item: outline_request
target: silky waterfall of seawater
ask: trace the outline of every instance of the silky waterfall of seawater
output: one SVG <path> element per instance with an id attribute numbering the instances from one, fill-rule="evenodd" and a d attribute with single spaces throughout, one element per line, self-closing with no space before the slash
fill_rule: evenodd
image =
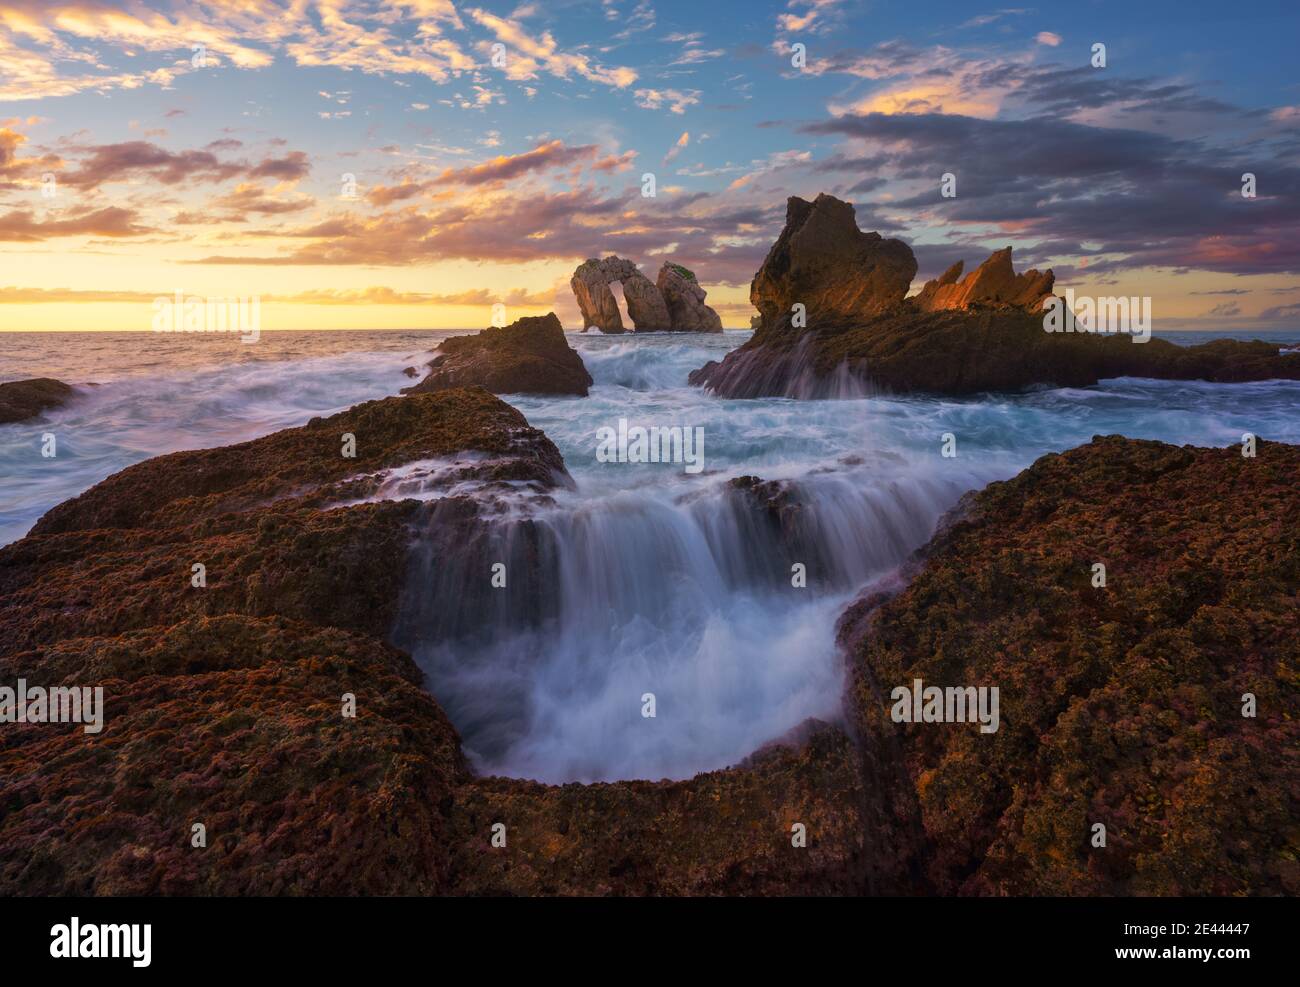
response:
<path id="1" fill-rule="evenodd" d="M 939 516 L 966 490 L 986 479 L 951 469 L 935 475 L 900 472 L 886 479 L 859 468 L 807 477 L 785 484 L 779 523 L 762 503 L 725 481 L 684 497 L 661 490 L 627 491 L 593 501 L 562 495 L 554 507 L 478 522 L 473 536 L 449 535 L 452 505 L 434 505 L 416 548 L 393 640 L 413 653 L 427 674 L 431 690 L 460 730 L 468 753 L 481 771 L 555 782 L 681 777 L 731 764 L 811 716 L 836 717 L 844 676 L 834 642 L 835 619 L 854 591 L 898 565 L 929 536 Z M 489 573 L 497 561 L 505 564 L 506 586 L 493 589 Z M 795 563 L 806 566 L 807 587 L 792 586 Z M 655 716 L 644 716 L 647 694 L 654 695 Z"/>
<path id="2" fill-rule="evenodd" d="M 864 375 L 854 371 L 847 362 L 841 362 L 826 374 L 818 371 L 811 344 L 811 337 L 806 336 L 785 352 L 771 353 L 760 350 L 740 353 L 733 356 L 731 363 L 715 369 L 715 377 L 708 386 L 709 390 L 736 398 L 783 397 L 804 400 L 850 400 L 868 397 L 881 392 Z"/>

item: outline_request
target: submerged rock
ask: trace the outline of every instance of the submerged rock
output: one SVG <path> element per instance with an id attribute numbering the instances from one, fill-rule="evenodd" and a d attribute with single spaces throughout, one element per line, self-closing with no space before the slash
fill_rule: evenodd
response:
<path id="1" fill-rule="evenodd" d="M 1292 521 L 1300 512 L 1300 447 L 1261 442 L 1253 459 L 1240 450 L 1195 448 L 1109 436 L 1060 455 L 1046 455 L 1014 479 L 969 495 L 918 559 L 909 585 L 894 594 L 876 592 L 852 606 L 840 625 L 853 674 L 848 702 L 865 754 L 885 766 L 875 778 L 904 838 L 897 845 L 923 890 L 941 894 L 1038 895 L 1295 895 L 1300 881 L 1291 834 L 1300 803 L 1300 700 L 1289 678 L 1300 654 L 1300 546 Z M 920 679 L 925 686 L 999 688 L 997 731 L 984 734 L 976 723 L 894 722 L 892 691 Z M 1105 847 L 1094 845 L 1098 824 L 1105 826 Z M 1246 694 L 1258 705 L 1244 716 Z"/>
<path id="2" fill-rule="evenodd" d="M 419 384 L 403 390 L 405 394 L 429 393 L 453 388 L 477 385 L 497 394 L 527 393 L 534 394 L 571 394 L 586 397 L 593 381 L 581 359 L 565 338 L 563 329 L 554 312 L 542 317 L 524 317 L 505 327 L 489 328 L 475 335 L 450 337 L 440 344 L 435 358 L 428 364 L 430 372 Z"/>
<path id="3" fill-rule="evenodd" d="M 1046 331 L 1044 302 L 1052 298 L 1053 272 L 1014 273 L 1010 246 L 998 251 L 964 279 L 960 262 L 911 298 L 903 297 L 917 266 L 906 244 L 857 231 L 851 206 L 823 193 L 813 204 L 793 197 L 789 202 L 786 225 L 754 280 L 750 298 L 761 314 L 754 335 L 743 346 L 691 373 L 689 381 L 728 398 L 775 396 L 813 398 L 884 392 L 960 395 L 991 391 L 1015 391 L 1036 385 L 1087 386 L 1109 377 L 1132 376 L 1231 382 L 1277 378 L 1300 379 L 1300 353 L 1283 353 L 1276 344 L 1225 340 L 1184 348 L 1156 338 L 1139 343 L 1133 335 Z M 792 309 L 802 303 L 804 325 Z"/>
<path id="4" fill-rule="evenodd" d="M 61 406 L 75 394 L 74 388 L 63 382 L 50 378 L 36 378 L 4 383 L 0 383 L 0 424 L 18 423 L 35 418 L 47 411 Z"/>

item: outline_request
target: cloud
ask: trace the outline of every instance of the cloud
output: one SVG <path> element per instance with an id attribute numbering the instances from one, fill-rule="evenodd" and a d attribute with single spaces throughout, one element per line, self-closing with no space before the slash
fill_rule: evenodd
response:
<path id="1" fill-rule="evenodd" d="M 1015 9 L 1010 8 L 999 10 L 989 14 L 978 15 L 971 18 L 959 25 L 959 29 L 967 29 L 987 26 L 1007 17 L 1026 14 L 1032 12 L 1028 9 L 1022 8 Z"/>
<path id="2" fill-rule="evenodd" d="M 133 89 L 150 83 L 168 87 L 179 74 L 230 68 L 245 70 L 269 67 L 279 54 L 302 66 L 330 66 L 371 74 L 420 74 L 440 83 L 475 69 L 477 60 L 445 32 L 465 29 L 451 0 L 410 0 L 396 5 L 377 0 L 320 0 L 309 15 L 302 0 L 263 0 L 259 3 L 219 4 L 177 0 L 165 11 L 107 0 L 6 0 L 0 18 L 0 99 L 27 99 L 63 96 L 89 90 Z M 109 49 L 130 65 L 130 56 L 140 52 L 186 53 L 169 66 L 144 72 L 115 70 L 107 63 Z M 209 61 L 205 67 L 192 66 L 189 53 L 193 45 L 204 45 Z M 71 73 L 63 69 L 68 63 L 84 67 Z M 81 45 L 95 45 L 95 55 Z"/>
<path id="3" fill-rule="evenodd" d="M 638 79 L 635 70 L 625 67 L 605 67 L 595 62 L 584 53 L 576 50 L 562 50 L 550 31 L 534 38 L 519 21 L 501 17 L 478 8 L 471 8 L 466 12 L 475 22 L 491 31 L 507 48 L 506 76 L 515 81 L 536 79 L 539 69 L 564 80 L 575 74 L 592 82 L 621 89 L 630 85 Z"/>
<path id="4" fill-rule="evenodd" d="M 627 171 L 638 153 L 633 150 L 601 156 L 599 145 L 567 145 L 561 140 L 555 139 L 540 144 L 528 151 L 513 155 L 500 155 L 483 162 L 456 168 L 448 168 L 432 178 L 417 180 L 408 177 L 396 185 L 376 185 L 367 192 L 366 198 L 372 205 L 383 206 L 414 198 L 440 187 L 455 186 L 470 187 L 494 185 L 564 167 L 584 168 L 592 172 L 610 174 Z"/>
<path id="5" fill-rule="evenodd" d="M 294 183 L 309 174 L 310 166 L 305 152 L 293 151 L 280 158 L 267 158 L 255 163 L 224 160 L 213 153 L 212 148 L 226 150 L 241 146 L 238 140 L 224 139 L 210 143 L 205 149 L 174 152 L 148 141 L 136 141 L 90 146 L 73 146 L 69 151 L 83 155 L 75 167 L 58 175 L 60 184 L 83 190 L 95 189 L 110 183 L 147 180 L 165 185 L 176 185 L 187 182 L 223 182 L 237 177 L 270 178 Z"/>
<path id="6" fill-rule="evenodd" d="M 834 25 L 837 19 L 834 15 L 843 0 L 787 0 L 787 12 L 777 15 L 776 26 L 778 31 L 785 34 L 800 33 L 820 34 L 829 31 Z"/>
<path id="7" fill-rule="evenodd" d="M 1061 36 L 1049 31 L 1042 31 L 1035 36 L 1035 40 L 1038 44 L 1051 47 L 1056 47 L 1060 45 L 1062 41 Z"/>
<path id="8" fill-rule="evenodd" d="M 775 171 L 795 165 L 808 164 L 812 159 L 811 152 L 793 149 L 771 154 L 765 159 L 753 163 L 752 170 L 732 181 L 727 189 L 732 191 L 737 190 L 749 185 L 759 177 Z"/>
<path id="9" fill-rule="evenodd" d="M 635 34 L 653 29 L 656 22 L 656 13 L 650 0 L 638 0 L 630 13 L 623 17 L 624 29 L 613 36 L 617 39 L 626 40 Z"/>
<path id="10" fill-rule="evenodd" d="M 0 287 L 0 304 L 16 304 L 110 302 L 139 303 L 151 303 L 157 295 L 153 293 L 130 291 L 96 290 L 58 288 L 52 289 L 17 287 Z"/>
<path id="11" fill-rule="evenodd" d="M 945 114 L 907 115 L 849 115 L 803 126 L 805 133 L 848 137 L 861 156 L 888 170 L 909 191 L 887 204 L 917 225 L 942 225 L 986 236 L 991 229 L 1025 244 L 1026 264 L 1054 255 L 1091 256 L 1090 272 L 1140 266 L 1212 270 L 1231 273 L 1300 271 L 1300 169 L 1283 160 L 1266 160 L 1253 148 L 1250 158 L 1270 175 L 1270 198 L 1242 199 L 1237 178 L 1248 167 L 1233 151 L 1137 130 L 1101 128 L 1060 119 L 992 120 Z M 958 197 L 945 200 L 939 196 L 938 175 L 948 170 L 957 176 Z"/>
<path id="12" fill-rule="evenodd" d="M 1300 319 L 1300 303 L 1292 303 L 1284 305 L 1268 308 L 1259 313 L 1257 319 L 1264 321 L 1274 321 L 1294 325 L 1296 321 Z"/>
<path id="13" fill-rule="evenodd" d="M 636 185 L 608 194 L 590 185 L 576 185 L 552 193 L 536 186 L 503 188 L 488 184 L 425 209 L 409 203 L 373 216 L 352 215 L 335 220 L 333 229 L 307 228 L 268 232 L 267 237 L 303 242 L 284 253 L 243 256 L 227 252 L 206 257 L 193 263 L 221 265 L 282 266 L 411 266 L 450 260 L 505 263 L 526 263 L 550 260 L 576 264 L 586 257 L 610 254 L 645 258 L 676 243 L 672 258 L 695 270 L 707 284 L 748 282 L 762 260 L 784 214 L 782 201 L 755 207 L 735 207 L 702 195 L 661 195 L 647 204 Z"/>
<path id="14" fill-rule="evenodd" d="M 34 180 L 38 173 L 44 173 L 56 169 L 62 165 L 61 159 L 55 155 L 42 155 L 38 157 L 28 157 L 20 156 L 20 150 L 27 140 L 25 135 L 13 129 L 8 125 L 9 121 L 0 123 L 0 188 L 12 187 L 13 183 L 23 179 Z"/>
<path id="15" fill-rule="evenodd" d="M 662 163 L 666 165 L 676 158 L 690 143 L 690 132 L 684 131 L 665 156 Z"/>
<path id="16" fill-rule="evenodd" d="M 843 74 L 875 84 L 862 94 L 838 97 L 828 106 L 833 114 L 906 113 L 944 113 L 990 118 L 1029 114 L 1109 125 L 1125 125 L 1140 128 L 1167 121 L 1173 115 L 1206 114 L 1245 119 L 1263 116 L 1263 111 L 1247 111 L 1201 95 L 1189 84 L 1099 72 L 1087 65 L 1036 64 L 1042 48 L 1004 54 L 972 53 L 943 45 L 919 47 L 902 40 L 888 40 L 864 50 L 839 50 L 810 61 L 805 71 L 814 75 Z"/>
<path id="17" fill-rule="evenodd" d="M 137 215 L 134 210 L 118 207 L 108 207 L 90 211 L 72 211 L 66 214 L 67 218 L 38 220 L 31 210 L 14 210 L 0 216 L 0 241 L 23 242 L 35 242 L 53 238 L 75 236 L 104 236 L 113 238 L 138 236 L 155 231 L 136 222 Z"/>
<path id="18" fill-rule="evenodd" d="M 672 89 L 659 90 L 646 88 L 635 90 L 634 95 L 638 106 L 648 109 L 658 109 L 666 103 L 673 114 L 684 114 L 687 107 L 699 104 L 701 92 L 697 90 L 688 90 L 684 91 Z"/>
<path id="19" fill-rule="evenodd" d="M 212 207 L 227 212 L 227 221 L 242 221 L 250 215 L 270 216 L 301 211 L 315 205 L 315 200 L 309 196 L 286 198 L 277 197 L 256 183 L 246 182 L 238 185 L 230 191 L 212 201 Z"/>
<path id="20" fill-rule="evenodd" d="M 552 305 L 556 299 L 554 290 L 534 292 L 519 288 L 503 292 L 487 288 L 477 288 L 449 294 L 397 290 L 386 286 L 373 286 L 362 289 L 318 289 L 289 294 L 264 294 L 259 296 L 261 303 L 272 303 L 351 306 L 356 305 L 490 305 L 498 303 L 523 307 L 539 307 Z M 0 287 L 0 304 L 91 303 L 152 303 L 160 292 L 51 288 Z"/>
<path id="21" fill-rule="evenodd" d="M 477 305 L 489 306 L 498 303 L 525 307 L 547 306 L 554 302 L 554 291 L 533 293 L 523 289 L 513 289 L 503 292 L 486 288 L 479 288 L 448 294 L 396 290 L 389 287 L 373 286 L 363 289 L 344 290 L 336 289 L 319 289 L 288 295 L 264 296 L 263 301 L 303 304 L 328 305 Z"/>
<path id="22" fill-rule="evenodd" d="M 566 146 L 563 141 L 557 139 L 537 146 L 530 151 L 515 155 L 502 155 L 479 164 L 457 169 L 448 169 L 435 179 L 434 184 L 476 185 L 513 179 L 528 173 L 559 167 L 595 157 L 598 149 L 595 145 Z"/>
<path id="23" fill-rule="evenodd" d="M 249 169 L 247 173 L 250 178 L 269 178 L 287 182 L 297 182 L 309 173 L 310 167 L 305 152 L 294 151 L 279 159 L 267 158 Z"/>

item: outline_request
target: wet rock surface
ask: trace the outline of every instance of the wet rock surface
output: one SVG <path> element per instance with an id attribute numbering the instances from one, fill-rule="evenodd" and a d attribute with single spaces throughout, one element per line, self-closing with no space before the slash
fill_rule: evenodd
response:
<path id="1" fill-rule="evenodd" d="M 969 496 L 901 582 L 854 603 L 839 625 L 851 672 L 842 724 L 810 721 L 733 766 L 685 780 L 553 785 L 472 774 L 457 734 L 407 653 L 389 643 L 397 601 L 410 587 L 413 538 L 436 536 L 439 566 L 488 570 L 482 541 L 497 497 L 545 496 L 568 480 L 557 449 L 514 410 L 479 387 L 387 399 L 237 446 L 173 454 L 135 465 L 49 512 L 28 537 L 0 550 L 0 681 L 104 688 L 105 728 L 92 737 L 78 724 L 8 724 L 0 735 L 0 892 L 110 894 L 1181 894 L 1296 893 L 1298 873 L 1287 843 L 1299 796 L 1296 684 L 1300 542 L 1296 526 L 1300 449 L 1261 441 L 1257 457 L 1110 437 L 1041 461 L 1015 479 Z M 936 685 L 999 685 L 1002 727 L 986 736 L 973 724 L 894 724 L 889 689 L 916 676 Z M 762 523 L 797 545 L 806 509 L 787 483 L 745 476 L 728 485 Z M 1088 847 L 1089 824 L 1108 825 L 1107 851 Z M 1095 561 L 1107 563 L 1107 589 L 1088 583 Z M 1240 716 L 1244 692 L 1258 696 L 1258 717 Z M 205 826 L 207 847 L 192 846 L 193 824 Z M 356 438 L 356 458 L 339 453 L 345 434 Z M 204 565 L 206 586 L 193 585 L 192 564 Z"/>
<path id="2" fill-rule="evenodd" d="M 0 890 L 6 894 L 711 893 L 851 891 L 860 865 L 855 756 L 844 732 L 826 724 L 737 768 L 678 781 L 553 786 L 471 776 L 457 736 L 408 654 L 385 642 L 409 568 L 412 534 L 436 529 L 448 564 L 488 564 L 474 555 L 495 491 L 542 495 L 568 478 L 556 448 L 515 410 L 478 388 L 390 398 L 240 445 L 164 456 L 130 467 L 48 513 L 28 537 L 0 550 L 0 681 L 104 688 L 104 730 L 92 736 L 72 723 L 9 724 L 0 735 Z M 441 499 L 366 499 L 406 489 L 414 463 L 452 463 L 428 475 L 445 486 Z M 491 846 L 492 826 L 504 814 L 509 850 Z M 795 821 L 808 827 L 807 847 L 791 845 Z M 194 823 L 205 826 L 206 847 L 192 846 Z M 347 434 L 356 438 L 355 459 L 340 454 Z M 346 694 L 356 697 L 356 718 L 342 715 Z M 194 586 L 193 564 L 203 564 L 206 586 Z M 478 485 L 475 498 L 456 492 L 469 479 Z"/>
<path id="3" fill-rule="evenodd" d="M 852 894 L 864 885 L 862 800 L 853 745 L 842 731 L 821 723 L 799 746 L 774 747 L 740 766 L 676 782 L 630 781 L 604 784 L 551 786 L 498 778 L 477 779 L 459 790 L 452 834 L 453 881 L 457 894 L 548 895 Z M 507 820 L 507 850 L 490 846 L 490 826 Z M 807 846 L 793 845 L 796 822 L 806 827 Z"/>
<path id="4" fill-rule="evenodd" d="M 0 749 L 0 888 L 6 894 L 144 895 L 429 894 L 444 888 L 448 869 L 444 804 L 466 772 L 455 731 L 420 684 L 420 674 L 408 657 L 374 639 L 288 620 L 226 614 L 112 635 L 70 638 L 0 658 L 0 673 L 7 683 L 20 676 L 47 686 L 95 683 L 105 690 L 106 726 L 92 738 L 74 724 L 7 725 Z M 356 719 L 340 715 L 345 692 L 356 696 Z M 203 825 L 205 846 L 193 846 L 195 824 Z"/>
<path id="5" fill-rule="evenodd" d="M 478 482 L 547 490 L 565 478 L 559 452 L 519 414 L 481 388 L 368 402 L 341 414 L 236 446 L 167 455 L 132 466 L 48 513 L 27 537 L 0 550 L 0 679 L 42 686 L 102 686 L 105 728 L 92 737 L 78 724 L 9 724 L 0 735 L 0 883 L 3 893 L 179 894 L 428 893 L 441 889 L 447 869 L 443 819 L 452 787 L 468 778 L 454 730 L 424 689 L 411 658 L 381 641 L 393 616 L 413 525 L 427 506 L 416 499 L 340 506 L 376 492 L 386 471 L 423 459 L 464 457 Z M 207 847 L 191 847 L 192 824 L 206 826 Z M 356 696 L 356 719 L 342 716 L 345 692 Z M 356 439 L 355 458 L 342 455 L 346 434 Z M 195 586 L 194 564 L 203 565 L 205 586 Z"/>

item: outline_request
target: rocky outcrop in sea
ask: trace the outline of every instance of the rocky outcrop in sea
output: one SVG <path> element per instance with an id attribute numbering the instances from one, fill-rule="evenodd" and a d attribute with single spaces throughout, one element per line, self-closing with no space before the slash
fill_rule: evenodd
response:
<path id="1" fill-rule="evenodd" d="M 587 396 L 592 380 L 581 359 L 565 339 L 563 328 L 553 312 L 545 316 L 521 318 L 508 326 L 489 328 L 471 336 L 455 336 L 442 341 L 428 367 L 430 373 L 420 382 L 402 393 L 430 393 L 458 387 L 481 386 L 496 394 L 535 394 Z"/>
<path id="2" fill-rule="evenodd" d="M 722 332 L 721 318 L 705 302 L 706 293 L 690 269 L 666 261 L 658 273 L 656 282 L 651 282 L 632 261 L 610 255 L 603 260 L 589 259 L 577 268 L 571 279 L 571 286 L 583 317 L 583 329 L 595 328 L 608 335 L 627 331 L 610 285 L 616 283 L 621 284 L 633 332 Z"/>
<path id="3" fill-rule="evenodd" d="M 852 206 L 823 193 L 812 204 L 795 196 L 788 200 L 786 225 L 751 283 L 751 301 L 761 314 L 753 336 L 741 347 L 691 373 L 690 382 L 728 398 L 775 396 L 810 398 L 859 395 L 877 392 L 965 395 L 991 391 L 1015 391 L 1036 385 L 1087 386 L 1106 378 L 1126 376 L 1235 382 L 1279 378 L 1300 380 L 1300 354 L 1284 352 L 1275 343 L 1222 340 L 1185 348 L 1157 338 L 1138 343 L 1136 335 L 1046 330 L 1044 302 L 1052 300 L 1053 272 L 1014 272 L 1010 247 L 998 251 L 963 279 L 959 263 L 911 298 L 904 297 L 917 265 L 907 244 L 858 230 Z"/>
<path id="4" fill-rule="evenodd" d="M 75 393 L 74 388 L 66 383 L 50 378 L 36 378 L 0 383 L 0 424 L 6 424 L 22 422 L 38 417 L 45 412 L 63 406 Z"/>

